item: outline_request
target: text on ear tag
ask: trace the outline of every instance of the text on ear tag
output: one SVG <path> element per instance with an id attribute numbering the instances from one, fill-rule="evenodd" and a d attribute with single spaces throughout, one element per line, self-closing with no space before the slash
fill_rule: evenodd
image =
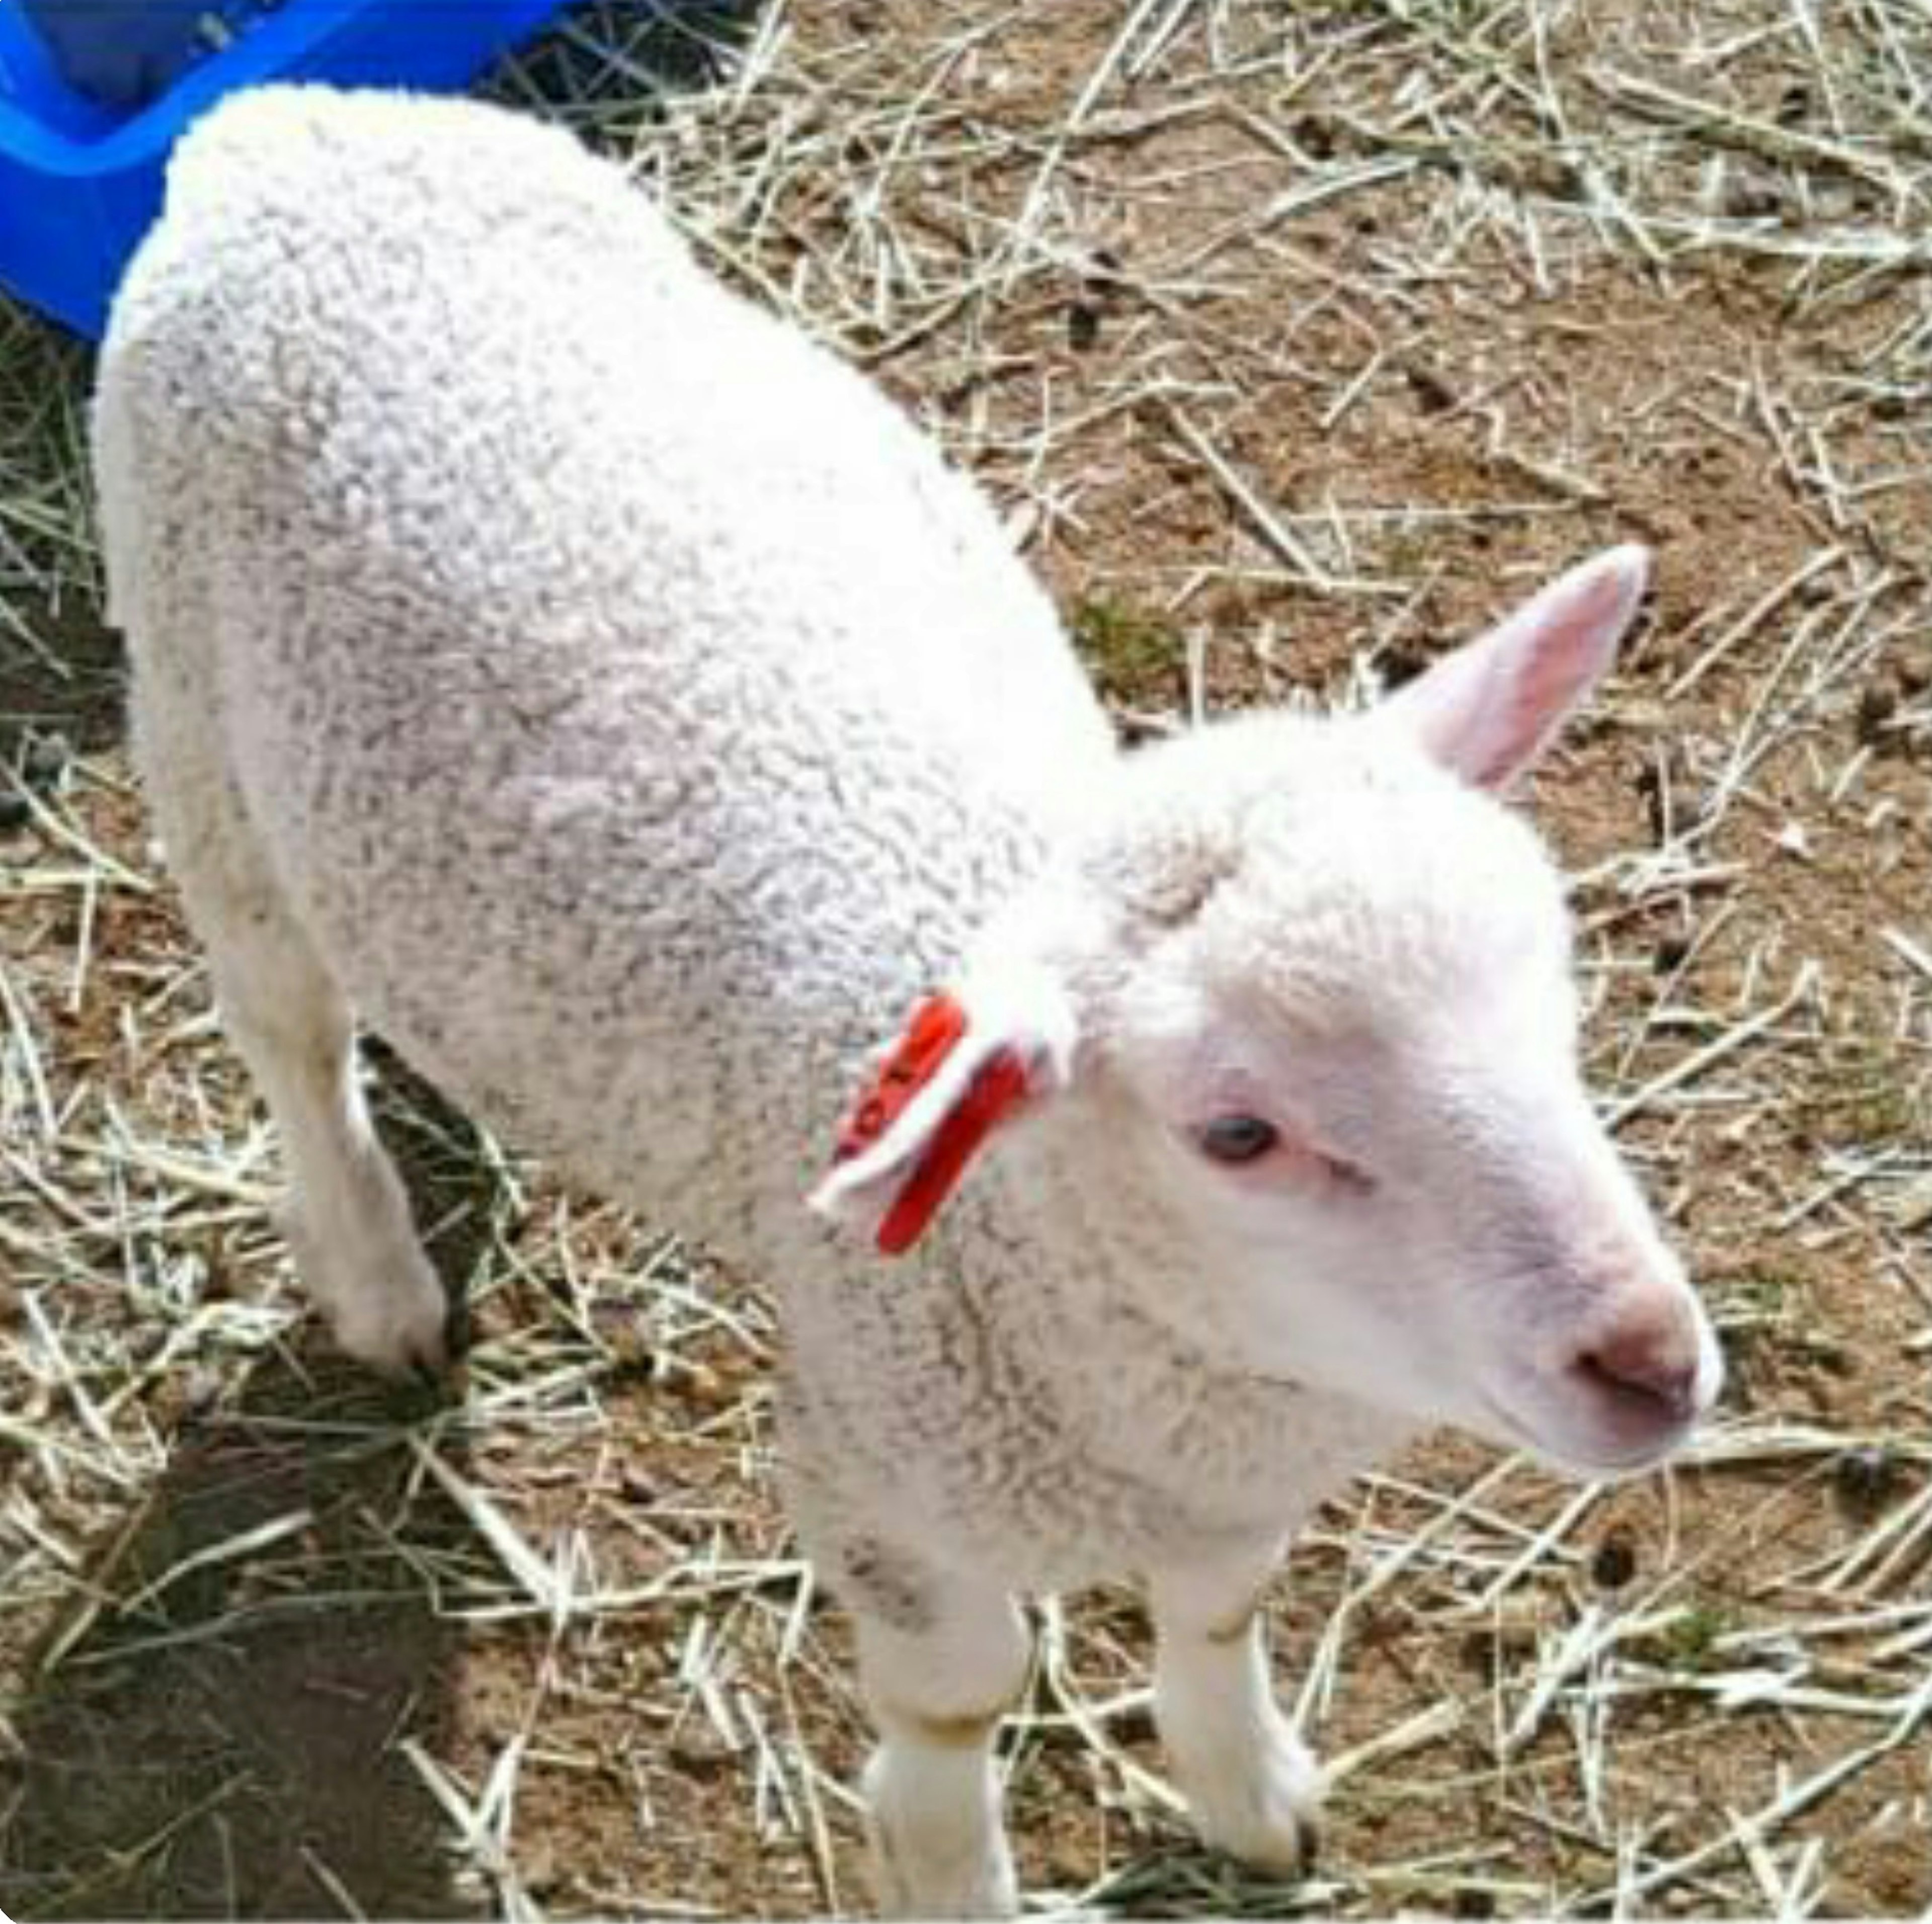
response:
<path id="1" fill-rule="evenodd" d="M 950 996 L 941 993 L 928 996 L 914 1012 L 904 1033 L 854 1109 L 841 1131 L 834 1152 L 834 1164 L 850 1161 L 879 1140 L 921 1089 L 930 1081 L 967 1028 L 964 1010 Z"/>

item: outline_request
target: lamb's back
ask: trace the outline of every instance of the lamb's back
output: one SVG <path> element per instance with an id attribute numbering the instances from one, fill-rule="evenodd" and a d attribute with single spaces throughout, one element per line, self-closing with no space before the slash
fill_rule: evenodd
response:
<path id="1" fill-rule="evenodd" d="M 918 987 L 948 972 L 984 912 L 1034 866 L 1055 825 L 1109 765 L 1106 727 L 1042 596 L 1006 549 L 990 511 L 886 401 L 835 359 L 702 276 L 644 198 L 562 136 L 478 106 L 272 89 L 219 109 L 179 150 L 164 220 L 130 274 L 103 361 L 103 484 L 117 599 L 142 673 L 179 671 L 190 655 L 253 821 L 354 1001 L 466 1100 L 626 1192 L 742 1197 L 748 1177 L 789 1194 L 856 1062 Z"/>

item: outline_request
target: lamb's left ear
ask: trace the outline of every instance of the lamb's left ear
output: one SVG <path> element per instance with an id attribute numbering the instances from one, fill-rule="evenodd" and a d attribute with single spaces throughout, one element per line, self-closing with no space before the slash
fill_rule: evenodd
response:
<path id="1" fill-rule="evenodd" d="M 1436 759 L 1473 784 L 1492 790 L 1505 788 L 1532 766 L 1606 670 L 1642 597 L 1649 574 L 1649 553 L 1635 544 L 1606 551 L 1564 574 L 1497 627 L 1442 660 L 1383 704 L 1380 714 L 1412 731 Z"/>
<path id="2" fill-rule="evenodd" d="M 1077 1027 L 1070 1003 L 1059 980 L 1045 965 L 1029 962 L 974 971 L 957 992 L 935 993 L 922 1003 L 853 1107 L 839 1137 L 832 1167 L 808 1198 L 812 1209 L 836 1220 L 863 1223 L 881 1253 L 898 1255 L 918 1239 L 993 1130 L 1066 1086 L 1071 1077 Z"/>

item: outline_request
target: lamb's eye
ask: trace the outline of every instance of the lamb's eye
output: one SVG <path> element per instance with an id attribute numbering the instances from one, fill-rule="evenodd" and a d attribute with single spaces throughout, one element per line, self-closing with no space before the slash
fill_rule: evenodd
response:
<path id="1" fill-rule="evenodd" d="M 1237 1165 L 1253 1162 L 1275 1147 L 1280 1140 L 1279 1130 L 1265 1119 L 1250 1114 L 1233 1113 L 1214 1117 L 1198 1128 L 1195 1137 L 1200 1150 L 1211 1160 L 1224 1164 Z"/>

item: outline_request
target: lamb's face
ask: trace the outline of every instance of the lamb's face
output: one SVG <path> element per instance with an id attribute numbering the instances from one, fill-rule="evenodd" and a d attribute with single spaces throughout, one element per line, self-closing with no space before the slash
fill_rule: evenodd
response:
<path id="1" fill-rule="evenodd" d="M 1491 799 L 1424 763 L 1335 729 L 1296 760 L 1306 778 L 1282 781 L 1240 821 L 1238 858 L 1192 913 L 1143 949 L 1113 994 L 1094 1095 L 1196 1263 L 1178 1277 L 1164 1266 L 1149 1306 L 1231 1362 L 1343 1391 L 1423 1418 L 1448 1419 L 1589 1471 L 1636 1468 L 1666 1452 L 1715 1397 L 1721 1371 L 1708 1323 L 1591 1107 L 1578 1076 L 1568 925 L 1556 874 L 1526 826 Z"/>
<path id="2" fill-rule="evenodd" d="M 1127 763 L 1116 791 L 1096 799 L 1088 838 L 983 940 L 953 1005 L 959 1041 L 920 1036 L 888 1074 L 904 1084 L 816 1194 L 820 1208 L 880 1220 L 881 1248 L 908 1247 L 996 1121 L 1073 1093 L 1062 1158 L 1097 1218 L 1132 1218 L 1149 1260 L 1120 1284 L 1232 1367 L 1320 1384 L 1424 1418 L 1447 1418 L 1592 1471 L 1636 1467 L 1660 1458 L 1713 1401 L 1721 1372 L 1710 1329 L 1580 1084 L 1568 922 L 1556 874 L 1528 826 L 1493 798 L 1527 768 L 1606 668 L 1643 592 L 1646 556 L 1625 548 L 1576 569 L 1367 717 L 1324 722 L 1274 715 L 1212 728 Z"/>

